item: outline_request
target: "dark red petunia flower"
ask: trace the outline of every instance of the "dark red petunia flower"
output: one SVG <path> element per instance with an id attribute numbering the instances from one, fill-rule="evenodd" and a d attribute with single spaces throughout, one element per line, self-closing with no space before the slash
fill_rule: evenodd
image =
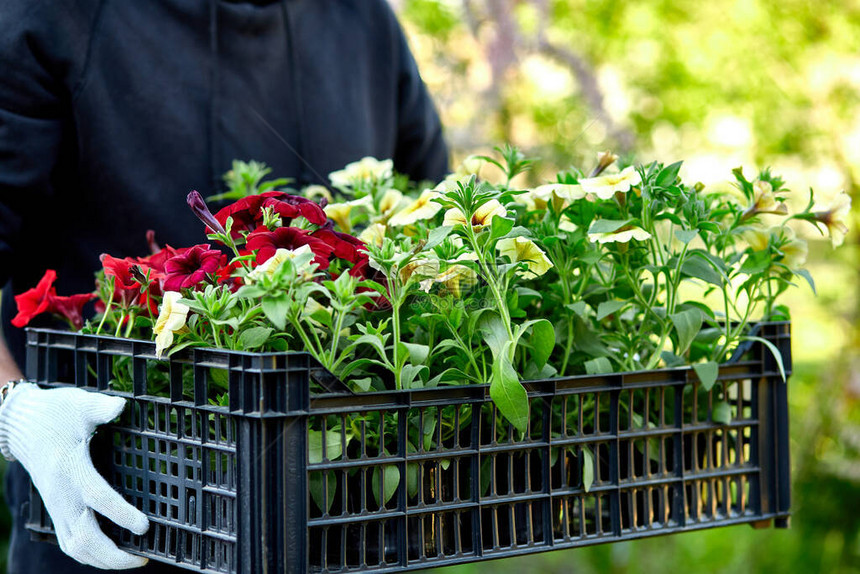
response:
<path id="1" fill-rule="evenodd" d="M 246 246 L 249 251 L 257 251 L 256 263 L 261 264 L 271 258 L 279 248 L 294 250 L 304 245 L 308 245 L 315 256 L 314 260 L 322 271 L 327 269 L 333 250 L 330 246 L 320 239 L 312 236 L 309 231 L 291 227 L 281 227 L 271 232 L 262 227 L 249 236 Z"/>
<path id="2" fill-rule="evenodd" d="M 166 261 L 165 266 L 166 276 L 163 287 L 165 291 L 178 291 L 183 288 L 193 288 L 202 282 L 207 274 L 214 273 L 221 267 L 225 256 L 222 252 L 210 249 L 208 244 L 200 244 L 192 247 Z"/>
<path id="3" fill-rule="evenodd" d="M 215 220 L 224 227 L 228 217 L 233 217 L 233 224 L 230 235 L 235 239 L 241 237 L 240 231 L 252 232 L 261 225 L 263 220 L 261 210 L 265 207 L 270 207 L 283 218 L 283 225 L 288 227 L 291 220 L 297 217 L 303 217 L 312 223 L 319 225 L 325 224 L 327 218 L 322 208 L 317 204 L 305 198 L 291 195 L 281 191 L 272 191 L 245 197 L 223 208 L 214 215 Z"/>
<path id="4" fill-rule="evenodd" d="M 290 220 L 300 216 L 317 225 L 323 225 L 327 222 L 327 217 L 323 209 L 315 202 L 306 198 L 292 195 L 281 192 L 267 192 L 262 195 L 270 195 L 262 203 L 261 208 L 270 207 L 284 219 L 284 225 L 288 227 Z M 273 195 L 277 193 L 282 195 Z"/>
<path id="5" fill-rule="evenodd" d="M 14 326 L 21 328 L 25 326 L 36 316 L 49 310 L 50 300 L 50 296 L 55 293 L 53 288 L 53 284 L 56 279 L 56 271 L 48 269 L 45 273 L 36 286 L 15 297 L 18 310 L 17 314 L 11 321 Z"/>
<path id="6" fill-rule="evenodd" d="M 131 267 L 139 265 L 138 261 L 132 258 L 119 259 L 113 257 L 108 254 L 101 254 L 100 259 L 104 268 L 105 276 L 114 276 L 114 301 L 118 302 L 125 307 L 135 303 L 140 294 L 140 285 L 134 278 L 131 271 Z"/>
<path id="7" fill-rule="evenodd" d="M 233 218 L 233 224 L 231 230 L 231 236 L 236 239 L 241 237 L 240 231 L 251 232 L 257 228 L 262 220 L 260 212 L 261 204 L 268 195 L 272 193 L 283 193 L 281 192 L 267 192 L 263 194 L 247 196 L 219 210 L 214 216 L 217 221 L 224 227 L 229 216 Z M 207 229 L 207 233 L 213 232 L 211 229 Z"/>
<path id="8" fill-rule="evenodd" d="M 82 312 L 83 306 L 96 297 L 96 293 L 86 293 L 67 296 L 50 295 L 48 311 L 55 313 L 65 318 L 72 325 L 75 330 L 80 330 L 83 326 L 83 319 Z"/>
<path id="9" fill-rule="evenodd" d="M 366 257 L 366 246 L 361 240 L 349 234 L 338 232 L 333 230 L 329 224 L 327 226 L 312 233 L 312 237 L 318 238 L 324 241 L 332 248 L 334 257 L 343 259 L 353 264 L 357 263 L 364 257 Z"/>

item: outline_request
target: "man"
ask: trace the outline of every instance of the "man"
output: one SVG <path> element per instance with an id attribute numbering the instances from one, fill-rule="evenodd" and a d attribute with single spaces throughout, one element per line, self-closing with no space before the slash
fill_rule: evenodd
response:
<path id="1" fill-rule="evenodd" d="M 144 3 L 107 0 L 0 0 L 0 78 L 0 275 L 4 345 L 0 341 L 0 383 L 22 377 L 24 333 L 8 324 L 15 311 L 13 295 L 34 286 L 46 268 L 57 269 L 59 294 L 91 291 L 99 254 L 138 255 L 146 250 L 145 231 L 155 228 L 160 244 L 189 245 L 199 242 L 201 227 L 183 201 L 191 188 L 214 194 L 233 158 L 265 161 L 278 174 L 295 178 L 297 186 L 325 182 L 325 174 L 366 155 L 394 159 L 395 168 L 417 179 L 441 179 L 447 168 L 446 151 L 438 119 L 394 15 L 383 0 L 152 0 Z M 21 385 L 11 390 L 0 408 L 0 451 L 25 463 L 49 490 L 61 479 L 49 474 L 55 466 L 38 445 L 67 443 L 31 430 L 59 425 L 77 412 L 90 413 L 68 444 L 83 445 L 71 460 L 85 470 L 88 438 L 93 426 L 116 415 L 123 406 L 79 395 L 66 396 Z M 92 508 L 134 530 L 146 529 L 139 517 L 103 490 L 73 493 L 87 510 L 63 519 L 73 524 L 63 546 L 78 558 L 105 569 L 134 567 L 141 561 L 115 549 L 92 529 Z M 46 544 L 30 543 L 22 525 L 21 506 L 27 495 L 26 475 L 16 462 L 7 476 L 7 497 L 15 522 L 9 557 L 9 573 L 93 572 Z M 46 404 L 56 405 L 55 417 L 45 416 Z M 170 571 L 159 564 L 140 571 Z M 64 490 L 55 507 L 72 495 Z"/>

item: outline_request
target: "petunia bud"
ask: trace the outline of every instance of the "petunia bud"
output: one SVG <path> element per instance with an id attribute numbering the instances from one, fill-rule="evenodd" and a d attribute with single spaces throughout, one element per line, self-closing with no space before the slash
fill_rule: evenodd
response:
<path id="1" fill-rule="evenodd" d="M 208 208 L 202 197 L 198 191 L 194 190 L 187 195 L 187 203 L 195 215 L 206 225 L 217 233 L 226 234 L 224 227 L 218 222 Z"/>
<path id="2" fill-rule="evenodd" d="M 598 163 L 591 173 L 589 177 L 593 178 L 598 176 L 617 160 L 618 156 L 607 150 L 602 152 L 598 153 Z"/>

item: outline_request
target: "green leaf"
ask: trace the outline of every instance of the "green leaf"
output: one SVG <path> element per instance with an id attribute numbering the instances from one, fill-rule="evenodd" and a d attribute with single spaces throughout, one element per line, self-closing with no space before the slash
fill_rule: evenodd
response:
<path id="1" fill-rule="evenodd" d="M 430 349 L 427 345 L 410 343 L 401 343 L 408 351 L 410 362 L 414 364 L 419 365 L 425 362 L 429 354 Z"/>
<path id="2" fill-rule="evenodd" d="M 814 294 L 817 295 L 817 292 L 814 280 L 809 271 L 805 269 L 802 269 L 795 271 L 795 274 L 802 277 L 807 281 L 811 288 Z"/>
<path id="3" fill-rule="evenodd" d="M 786 382 L 787 377 L 785 371 L 782 356 L 777 347 L 769 340 L 755 336 L 745 336 L 740 338 L 743 340 L 750 340 L 759 342 L 765 345 L 771 352 L 777 364 L 777 366 L 783 382 Z"/>
<path id="4" fill-rule="evenodd" d="M 701 280 L 721 288 L 723 282 L 721 274 L 707 261 L 699 257 L 689 257 L 683 263 L 681 269 L 682 274 Z"/>
<path id="5" fill-rule="evenodd" d="M 337 487 L 337 481 L 333 472 L 328 472 L 327 481 L 324 477 L 324 471 L 314 471 L 309 474 L 308 485 L 312 498 L 317 507 L 327 513 L 330 509 L 333 503 Z M 327 500 L 323 495 L 324 487 L 328 492 Z"/>
<path id="6" fill-rule="evenodd" d="M 420 365 L 404 364 L 401 369 L 401 384 L 404 389 L 413 388 L 422 388 L 424 382 L 419 376 L 422 371 L 429 370 L 426 365 Z"/>
<path id="7" fill-rule="evenodd" d="M 715 234 L 720 234 L 721 230 L 718 224 L 714 222 L 708 221 L 703 221 L 705 222 L 700 222 L 697 226 L 698 229 L 704 231 L 708 231 Z"/>
<path id="8" fill-rule="evenodd" d="M 687 244 L 689 243 L 698 236 L 698 230 L 695 229 L 691 230 L 683 230 L 679 229 L 675 231 L 675 235 L 682 243 Z"/>
<path id="9" fill-rule="evenodd" d="M 678 335 L 678 348 L 675 349 L 675 354 L 681 356 L 685 353 L 696 336 L 701 329 L 703 322 L 703 317 L 702 312 L 698 309 L 694 308 L 685 310 L 669 316 L 673 324 Z"/>
<path id="10" fill-rule="evenodd" d="M 748 255 L 741 267 L 739 272 L 754 275 L 763 272 L 769 268 L 772 262 L 771 253 L 767 250 L 753 252 Z"/>
<path id="11" fill-rule="evenodd" d="M 451 232 L 453 228 L 452 226 L 442 226 L 434 228 L 429 232 L 426 244 L 424 246 L 423 250 L 426 251 L 435 247 L 445 240 Z"/>
<path id="12" fill-rule="evenodd" d="M 323 461 L 322 431 L 312 430 L 308 430 L 308 455 L 310 464 L 319 464 Z M 342 453 L 341 432 L 337 430 L 327 430 L 325 436 L 326 440 L 325 448 L 327 460 L 335 460 L 341 457 Z"/>
<path id="13" fill-rule="evenodd" d="M 270 337 L 273 331 L 271 328 L 265 327 L 253 327 L 242 332 L 239 337 L 239 344 L 243 350 L 252 350 L 260 347 L 266 343 Z"/>
<path id="14" fill-rule="evenodd" d="M 585 492 L 589 492 L 594 480 L 594 458 L 590 449 L 586 446 L 581 446 L 582 462 L 582 482 Z"/>
<path id="15" fill-rule="evenodd" d="M 593 222 L 588 231 L 589 234 L 602 233 L 612 233 L 634 221 L 633 219 L 621 220 L 600 219 Z"/>
<path id="16" fill-rule="evenodd" d="M 285 330 L 290 303 L 286 293 L 276 297 L 266 297 L 262 299 L 261 306 L 266 317 L 281 331 Z"/>
<path id="17" fill-rule="evenodd" d="M 566 305 L 565 307 L 570 310 L 579 316 L 585 319 L 586 315 L 587 306 L 584 300 L 580 300 L 575 303 Z"/>
<path id="18" fill-rule="evenodd" d="M 697 363 L 692 365 L 701 383 L 704 390 L 710 391 L 717 379 L 719 369 L 719 365 L 715 362 L 710 361 L 703 363 Z"/>
<path id="19" fill-rule="evenodd" d="M 484 339 L 491 351 L 494 358 L 498 357 L 501 353 L 504 346 L 510 342 L 502 320 L 497 314 L 494 313 L 484 314 L 479 322 L 478 327 L 482 334 Z"/>
<path id="20" fill-rule="evenodd" d="M 586 373 L 592 375 L 612 373 L 613 371 L 611 363 L 607 357 L 599 357 L 585 362 L 584 365 L 586 369 Z"/>
<path id="21" fill-rule="evenodd" d="M 492 218 L 491 223 L 491 239 L 495 239 L 500 238 L 508 234 L 513 229 L 515 221 L 504 217 L 497 216 Z"/>
<path id="22" fill-rule="evenodd" d="M 615 313 L 625 306 L 627 301 L 609 300 L 599 304 L 597 310 L 597 320 L 600 321 L 609 316 Z"/>
<path id="23" fill-rule="evenodd" d="M 673 184 L 676 180 L 681 166 L 683 162 L 679 161 L 663 168 L 655 180 L 655 185 L 661 187 L 667 187 Z"/>
<path id="24" fill-rule="evenodd" d="M 712 412 L 712 421 L 724 424 L 727 424 L 731 422 L 731 407 L 724 399 L 714 404 Z"/>
<path id="25" fill-rule="evenodd" d="M 366 392 L 371 388 L 372 380 L 371 376 L 359 379 L 353 379 L 351 382 L 361 390 L 361 391 Z"/>
<path id="26" fill-rule="evenodd" d="M 375 467 L 372 474 L 372 484 L 373 494 L 376 501 L 380 506 L 387 504 L 396 492 L 400 482 L 400 470 L 394 465 L 385 465 L 380 472 L 380 466 Z M 382 476 L 383 483 L 382 502 L 379 498 L 381 489 L 380 481 Z"/>
<path id="27" fill-rule="evenodd" d="M 532 348 L 532 357 L 538 369 L 542 369 L 551 355 L 555 345 L 555 332 L 552 323 L 545 319 L 535 321 L 531 326 L 531 335 L 529 342 Z"/>
<path id="28" fill-rule="evenodd" d="M 580 261 L 588 265 L 593 265 L 599 262 L 603 258 L 603 254 L 600 250 L 594 249 L 596 250 L 590 250 L 585 253 L 580 257 Z"/>
<path id="29" fill-rule="evenodd" d="M 508 356 L 507 350 L 511 343 L 507 342 L 499 356 L 494 357 L 493 364 L 493 375 L 490 387 L 490 396 L 502 415 L 516 428 L 522 432 L 526 432 L 528 427 L 529 411 L 528 393 L 519 381 L 517 374 Z"/>

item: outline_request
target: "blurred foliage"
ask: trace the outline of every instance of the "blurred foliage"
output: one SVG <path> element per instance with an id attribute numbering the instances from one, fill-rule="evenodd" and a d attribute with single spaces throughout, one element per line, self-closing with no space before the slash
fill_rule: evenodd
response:
<path id="1" fill-rule="evenodd" d="M 795 206 L 802 206 L 810 186 L 823 204 L 844 188 L 857 200 L 860 171 L 860 3 L 855 1 L 745 0 L 704 2 L 572 0 L 391 0 L 403 21 L 423 75 L 438 105 L 455 158 L 482 152 L 506 140 L 543 159 L 534 174 L 542 179 L 571 164 L 591 165 L 598 150 L 612 149 L 640 162 L 685 160 L 684 178 L 719 186 L 739 164 L 751 171 L 771 165 L 795 192 Z M 818 298 L 804 285 L 791 295 L 795 371 L 790 393 L 794 513 L 791 530 L 757 530 L 735 527 L 440 569 L 439 573 L 464 574 L 520 572 L 645 573 L 666 569 L 691 572 L 860 572 L 860 389 L 860 303 L 857 296 L 860 280 L 856 209 L 847 246 L 838 251 L 811 236 L 809 265 L 818 283 Z"/>

